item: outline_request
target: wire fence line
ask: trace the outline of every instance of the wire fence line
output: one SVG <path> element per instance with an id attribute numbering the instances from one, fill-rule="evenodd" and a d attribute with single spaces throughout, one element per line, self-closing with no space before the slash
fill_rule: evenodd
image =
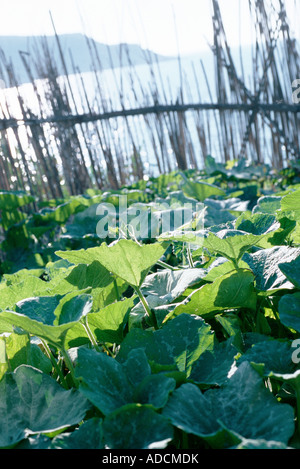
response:
<path id="1" fill-rule="evenodd" d="M 185 112 L 191 110 L 214 111 L 226 110 L 231 111 L 237 111 L 259 113 L 271 112 L 286 113 L 291 113 L 295 114 L 300 113 L 300 105 L 287 103 L 276 103 L 272 104 L 255 102 L 257 103 L 201 103 L 179 104 L 170 104 L 149 106 L 130 109 L 126 109 L 104 112 L 99 114 L 89 113 L 80 114 L 60 115 L 51 116 L 46 118 L 29 118 L 19 119 L 15 118 L 5 119 L 0 119 L 0 130 L 4 130 L 10 128 L 16 128 L 22 125 L 36 126 L 48 123 L 55 123 L 64 122 L 74 124 L 93 122 L 100 120 L 106 120 L 115 118 L 151 114 L 157 114 L 177 112 Z"/>

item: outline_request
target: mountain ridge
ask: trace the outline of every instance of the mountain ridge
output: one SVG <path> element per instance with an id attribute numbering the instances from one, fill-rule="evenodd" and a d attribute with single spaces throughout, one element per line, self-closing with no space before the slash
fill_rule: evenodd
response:
<path id="1" fill-rule="evenodd" d="M 80 33 L 58 35 L 59 45 L 55 36 L 0 36 L 0 49 L 5 54 L 2 54 L 4 60 L 0 66 L 0 79 L 4 79 L 2 68 L 6 68 L 5 63 L 11 62 L 16 73 L 18 84 L 23 84 L 31 81 L 24 65 L 21 54 L 29 65 L 33 78 L 36 79 L 45 78 L 47 74 L 45 63 L 48 57 L 57 68 L 58 75 L 63 75 L 65 70 L 60 55 L 60 47 L 63 54 L 65 64 L 69 74 L 75 73 L 78 69 L 82 72 L 89 72 L 95 70 L 124 67 L 131 65 L 135 66 L 148 63 L 146 61 L 160 61 L 173 59 L 175 57 L 160 55 L 148 49 L 144 49 L 137 44 L 131 44 L 123 43 L 111 45 L 98 42 Z M 43 62 L 43 55 L 45 59 Z"/>

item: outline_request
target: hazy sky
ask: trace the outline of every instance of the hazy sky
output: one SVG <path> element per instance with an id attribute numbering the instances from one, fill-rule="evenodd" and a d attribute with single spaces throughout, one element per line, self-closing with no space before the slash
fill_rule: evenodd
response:
<path id="1" fill-rule="evenodd" d="M 164 54 L 175 54 L 179 51 L 182 54 L 198 52 L 207 47 L 206 42 L 212 40 L 211 0 L 10 0 L 5 2 L 2 0 L 0 23 L 0 35 L 30 35 L 49 34 L 53 33 L 49 12 L 51 10 L 57 32 L 61 34 L 65 33 L 84 32 L 99 41 L 111 44 L 123 42 L 138 43 L 155 51 Z M 253 37 L 250 31 L 250 16 L 248 6 L 248 0 L 219 0 L 230 45 L 239 45 L 240 40 L 244 43 L 249 43 Z M 295 0 L 286 0 L 288 4 L 293 5 Z M 296 22 L 293 13 L 290 20 Z"/>

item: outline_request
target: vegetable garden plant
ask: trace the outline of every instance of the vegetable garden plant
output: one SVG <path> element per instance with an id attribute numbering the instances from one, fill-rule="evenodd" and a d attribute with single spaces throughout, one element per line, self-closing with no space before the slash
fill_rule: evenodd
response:
<path id="1" fill-rule="evenodd" d="M 115 191 L 105 192 L 90 190 L 84 195 L 37 203 L 27 194 L 16 192 L 0 192 L 3 232 L 0 295 L 0 447 L 18 449 L 105 449 L 143 449 L 156 448 L 181 449 L 298 448 L 300 443 L 300 191 L 299 169 L 297 165 L 275 173 L 265 165 L 251 166 L 242 161 L 225 166 L 208 157 L 203 171 L 174 172 Z M 162 203 L 177 202 L 177 210 L 186 203 L 203 204 L 203 210 L 183 229 L 161 230 Z M 124 194 L 128 198 L 128 226 L 113 225 L 116 229 L 103 239 L 97 230 L 99 204 L 106 204 L 109 221 L 109 207 L 117 207 L 110 220 L 118 221 L 118 202 Z M 151 231 L 142 232 L 129 222 L 133 206 L 151 219 Z M 197 224 L 200 216 L 202 221 L 201 230 Z"/>

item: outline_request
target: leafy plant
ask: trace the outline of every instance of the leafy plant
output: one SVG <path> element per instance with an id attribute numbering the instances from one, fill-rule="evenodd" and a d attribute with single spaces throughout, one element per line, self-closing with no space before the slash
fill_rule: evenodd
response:
<path id="1" fill-rule="evenodd" d="M 288 186 L 278 185 L 285 179 L 270 175 L 266 171 L 239 163 L 228 168 L 208 158 L 205 170 L 163 175 L 130 188 L 93 195 L 92 191 L 80 197 L 44 203 L 40 211 L 32 207 L 33 200 L 24 194 L 3 193 L 0 199 L 2 210 L 9 208 L 16 216 L 2 218 L 3 234 L 0 294 L 0 448 L 35 449 L 147 449 L 152 448 L 185 449 L 300 448 L 300 337 L 299 218 L 300 192 L 289 177 Z M 96 205 L 101 202 L 116 207 L 124 194 L 129 194 L 127 212 L 130 225 L 137 202 L 142 213 L 153 214 L 152 230 L 146 227 L 139 238 L 133 225 L 115 231 L 117 240 L 96 235 Z M 160 217 L 168 211 L 158 207 L 176 202 L 180 212 L 186 202 L 196 208 L 199 201 L 203 204 L 203 224 L 199 228 L 199 218 L 173 230 L 163 231 Z"/>

